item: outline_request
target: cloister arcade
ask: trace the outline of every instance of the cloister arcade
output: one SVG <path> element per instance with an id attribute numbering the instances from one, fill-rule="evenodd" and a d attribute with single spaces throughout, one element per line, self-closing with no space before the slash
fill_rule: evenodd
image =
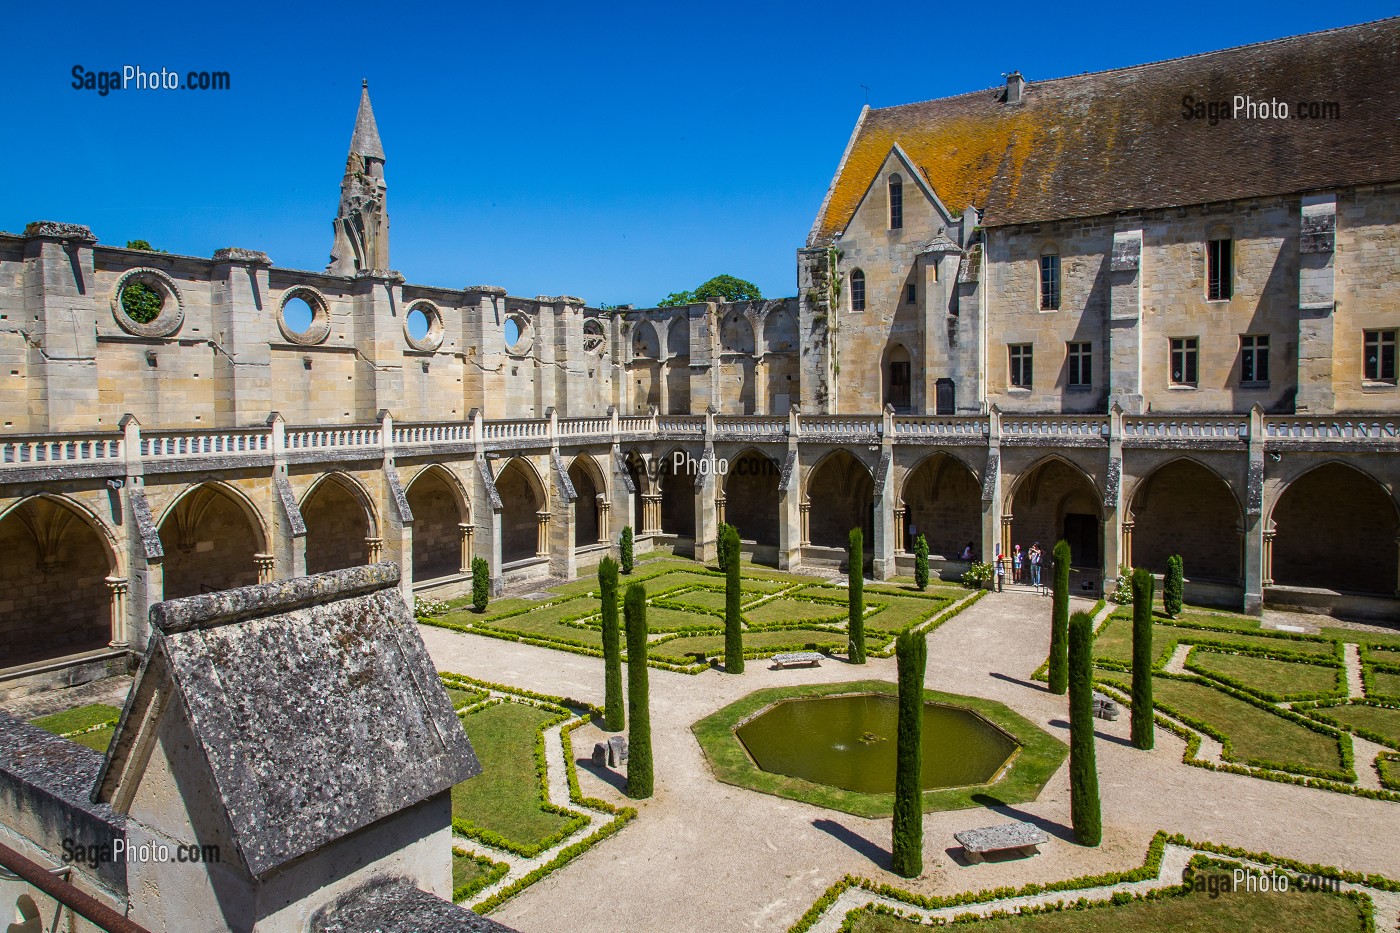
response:
<path id="1" fill-rule="evenodd" d="M 632 525 L 640 552 L 662 545 L 712 561 L 719 522 L 734 524 L 753 559 L 790 569 L 841 562 L 851 528 L 863 528 L 869 571 L 880 577 L 911 572 L 914 539 L 926 536 L 937 572 L 956 579 L 967 566 L 957 558 L 970 541 L 978 560 L 1016 544 L 1071 542 L 1079 587 L 1096 590 L 1123 564 L 1162 572 L 1171 554 L 1185 558 L 1189 596 L 1235 608 L 1324 602 L 1342 614 L 1394 611 L 1400 573 L 1400 519 L 1391 459 L 1378 454 L 1343 459 L 1299 444 L 1277 460 L 1263 456 L 1262 480 L 1251 480 L 1239 449 L 1126 446 L 1116 462 L 1102 442 L 1050 446 L 1003 439 L 998 450 L 983 433 L 948 441 L 907 439 L 889 412 L 882 430 L 877 420 L 722 416 L 611 420 L 615 433 L 569 442 L 511 427 L 493 453 L 484 444 L 397 451 L 306 455 L 270 472 L 222 459 L 196 470 L 197 457 L 171 466 L 152 459 L 149 471 L 105 480 L 50 464 L 43 480 L 0 461 L 0 570 L 8 588 L 0 608 L 0 644 L 6 669 L 85 653 L 131 649 L 144 642 L 145 608 L 153 602 L 387 559 L 403 564 L 406 589 L 461 584 L 475 555 L 487 558 L 496 587 L 585 572 Z M 696 471 L 709 449 L 727 463 L 722 474 Z"/>

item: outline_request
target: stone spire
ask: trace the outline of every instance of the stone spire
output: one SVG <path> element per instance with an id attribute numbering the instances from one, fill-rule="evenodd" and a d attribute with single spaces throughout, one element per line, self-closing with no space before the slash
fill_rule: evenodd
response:
<path id="1" fill-rule="evenodd" d="M 386 187 L 383 170 L 385 159 L 370 101 L 366 79 L 362 84 L 362 91 L 341 190 L 340 205 L 334 224 L 334 238 L 328 273 L 340 275 L 354 275 L 361 272 L 387 274 L 389 269 L 389 221 L 386 204 Z"/>

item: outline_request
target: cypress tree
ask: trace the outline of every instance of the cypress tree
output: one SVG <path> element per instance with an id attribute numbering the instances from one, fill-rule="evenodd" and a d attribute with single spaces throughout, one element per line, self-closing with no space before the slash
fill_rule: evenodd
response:
<path id="1" fill-rule="evenodd" d="M 848 539 L 848 658 L 851 663 L 860 664 L 866 663 L 866 649 L 864 635 L 863 572 L 863 534 L 861 528 L 855 528 L 850 531 Z"/>
<path id="2" fill-rule="evenodd" d="M 473 608 L 478 612 L 484 612 L 489 602 L 490 586 L 490 572 L 488 562 L 482 557 L 475 557 L 472 562 L 472 584 Z"/>
<path id="3" fill-rule="evenodd" d="M 1163 590 L 1164 609 L 1169 617 L 1174 619 L 1182 611 L 1184 591 L 1184 564 L 1180 555 L 1173 555 L 1168 558 Z"/>
<path id="4" fill-rule="evenodd" d="M 923 834 L 922 829 L 922 757 L 923 689 L 926 665 L 927 643 L 924 635 L 906 631 L 897 640 L 898 690 L 897 763 L 892 834 L 892 867 L 894 872 L 905 878 L 917 877 L 922 871 Z"/>
<path id="5" fill-rule="evenodd" d="M 1067 689 L 1068 674 L 1067 663 L 1067 635 L 1069 619 L 1069 584 L 1071 553 L 1068 543 L 1062 539 L 1054 546 L 1052 560 L 1053 585 L 1052 602 L 1052 629 L 1048 675 L 1050 692 L 1064 696 Z"/>
<path id="6" fill-rule="evenodd" d="M 917 588 L 922 591 L 927 588 L 929 581 L 929 550 L 925 536 L 921 533 L 916 539 L 914 550 L 915 558 L 915 580 Z"/>
<path id="7" fill-rule="evenodd" d="M 647 651 L 646 590 L 641 583 L 633 583 L 626 590 L 624 609 L 628 647 L 629 717 L 629 754 L 626 795 L 635 799 L 644 799 L 653 795 L 653 768 L 649 714 Z"/>
<path id="8" fill-rule="evenodd" d="M 606 555 L 599 564 L 598 572 L 601 606 L 602 644 L 605 662 L 605 718 L 608 730 L 618 732 L 625 728 L 625 705 L 622 682 L 621 653 L 621 636 L 618 612 L 618 563 Z"/>
<path id="9" fill-rule="evenodd" d="M 1138 568 L 1132 574 L 1133 615 L 1131 736 L 1133 745 L 1142 750 L 1152 749 L 1154 745 L 1153 693 L 1152 669 L 1153 661 L 1153 632 L 1152 609 L 1154 578 L 1148 569 Z"/>
<path id="10" fill-rule="evenodd" d="M 1101 812 L 1095 754 L 1093 706 L 1092 645 L 1093 638 L 1092 619 L 1088 613 L 1076 611 L 1069 625 L 1069 648 L 1070 764 L 1071 820 L 1076 839 L 1083 846 L 1098 846 L 1102 837 Z"/>
<path id="11" fill-rule="evenodd" d="M 726 525 L 720 540 L 720 553 L 724 557 L 726 569 L 725 654 L 725 670 L 732 674 L 743 674 L 744 668 L 742 622 L 741 611 L 740 540 L 738 532 L 734 527 Z"/>
<path id="12" fill-rule="evenodd" d="M 720 523 L 718 527 L 717 537 L 718 545 L 718 568 L 720 572 L 727 573 L 728 569 L 728 554 L 726 544 L 728 531 L 731 526 L 726 523 Z"/>
<path id="13" fill-rule="evenodd" d="M 620 553 L 621 573 L 630 575 L 634 566 L 634 532 L 630 525 L 624 527 L 620 537 Z"/>

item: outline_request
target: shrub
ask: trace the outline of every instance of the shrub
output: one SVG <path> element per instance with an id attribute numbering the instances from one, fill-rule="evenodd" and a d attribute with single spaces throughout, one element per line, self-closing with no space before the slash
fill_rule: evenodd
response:
<path id="1" fill-rule="evenodd" d="M 626 574 L 631 574 L 634 567 L 634 532 L 630 525 L 624 527 L 620 537 L 620 555 L 621 573 Z"/>
<path id="2" fill-rule="evenodd" d="M 484 612 L 488 604 L 490 592 L 490 570 L 486 559 L 482 557 L 475 557 L 472 562 L 472 605 L 476 612 Z"/>
<path id="3" fill-rule="evenodd" d="M 863 664 L 867 661 L 864 636 L 863 573 L 863 534 L 861 528 L 855 528 L 850 531 L 848 539 L 848 658 L 852 663 Z"/>
<path id="4" fill-rule="evenodd" d="M 979 589 L 984 588 L 988 581 L 992 580 L 994 575 L 994 568 L 989 562 L 973 562 L 960 580 L 963 586 L 972 589 Z"/>
<path id="5" fill-rule="evenodd" d="M 414 595 L 413 611 L 416 618 L 425 618 L 442 614 L 448 611 L 449 607 L 446 602 L 419 595 Z"/>
<path id="6" fill-rule="evenodd" d="M 1097 846 L 1103 838 L 1094 742 L 1092 647 L 1093 638 L 1092 619 L 1088 613 L 1076 612 L 1069 624 L 1069 697 L 1071 733 L 1070 750 L 1071 820 L 1077 841 L 1084 846 Z"/>
<path id="7" fill-rule="evenodd" d="M 915 580 L 917 588 L 921 591 L 925 590 L 929 583 L 929 550 L 925 536 L 921 533 L 916 539 L 914 548 L 915 562 Z"/>
<path id="8" fill-rule="evenodd" d="M 1067 636 L 1069 616 L 1069 587 L 1070 565 L 1072 558 L 1070 547 L 1066 541 L 1061 540 L 1054 546 L 1052 561 L 1053 586 L 1052 603 L 1052 628 L 1048 675 L 1050 692 L 1061 695 L 1066 694 L 1068 679 Z"/>
<path id="9" fill-rule="evenodd" d="M 733 674 L 741 674 L 744 670 L 742 623 L 741 611 L 740 538 L 736 528 L 726 525 L 720 540 L 720 553 L 726 567 L 725 650 L 725 670 Z"/>
<path id="10" fill-rule="evenodd" d="M 606 555 L 600 562 L 598 570 L 601 604 L 602 645 L 605 662 L 605 706 L 604 717 L 609 731 L 621 731 L 625 726 L 625 710 L 622 683 L 620 631 L 618 615 L 618 563 Z"/>
<path id="11" fill-rule="evenodd" d="M 1182 558 L 1178 555 L 1174 555 L 1168 558 L 1167 571 L 1164 580 L 1163 594 L 1164 608 L 1169 617 L 1174 618 L 1182 611 L 1184 588 L 1184 567 Z"/>
<path id="12" fill-rule="evenodd" d="M 1154 578 L 1148 569 L 1140 568 L 1132 574 L 1132 597 L 1133 607 L 1131 738 L 1135 748 L 1146 750 L 1154 747 L 1154 723 L 1152 674 L 1153 658 L 1153 632 L 1152 611 Z"/>
<path id="13" fill-rule="evenodd" d="M 653 792 L 653 770 L 649 710 L 647 654 L 646 592 L 643 584 L 635 583 L 629 586 L 626 594 L 624 608 L 628 647 L 629 717 L 630 721 L 628 770 L 626 794 L 633 799 L 649 798 Z"/>
<path id="14" fill-rule="evenodd" d="M 721 573 L 727 573 L 728 567 L 728 553 L 726 545 L 728 532 L 731 526 L 726 523 L 720 523 L 718 527 L 717 539 L 718 545 L 718 568 Z"/>
<path id="15" fill-rule="evenodd" d="M 131 319 L 141 324 L 149 323 L 159 316 L 163 306 L 163 299 L 159 292 L 141 281 L 130 281 L 121 291 L 120 301 L 125 312 Z"/>
<path id="16" fill-rule="evenodd" d="M 898 688 L 897 764 L 892 833 L 892 869 L 904 878 L 917 877 L 922 871 L 923 834 L 922 829 L 922 753 L 923 687 L 925 678 L 927 643 L 925 635 L 907 630 L 899 635 L 897 642 Z"/>
<path id="17" fill-rule="evenodd" d="M 1133 604 L 1133 571 L 1125 565 L 1120 567 L 1118 574 L 1114 581 L 1113 588 L 1107 597 L 1110 601 L 1122 605 L 1128 605 Z"/>

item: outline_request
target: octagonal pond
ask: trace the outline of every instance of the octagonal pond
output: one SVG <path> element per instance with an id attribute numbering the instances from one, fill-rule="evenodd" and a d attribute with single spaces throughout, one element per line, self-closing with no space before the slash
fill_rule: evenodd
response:
<path id="1" fill-rule="evenodd" d="M 735 733 L 761 770 L 863 793 L 890 793 L 894 791 L 898 698 L 883 694 L 851 694 L 780 701 L 738 726 Z M 922 781 L 926 790 L 981 784 L 993 780 L 1018 750 L 1019 744 L 1003 730 L 970 710 L 927 701 L 924 706 Z"/>

